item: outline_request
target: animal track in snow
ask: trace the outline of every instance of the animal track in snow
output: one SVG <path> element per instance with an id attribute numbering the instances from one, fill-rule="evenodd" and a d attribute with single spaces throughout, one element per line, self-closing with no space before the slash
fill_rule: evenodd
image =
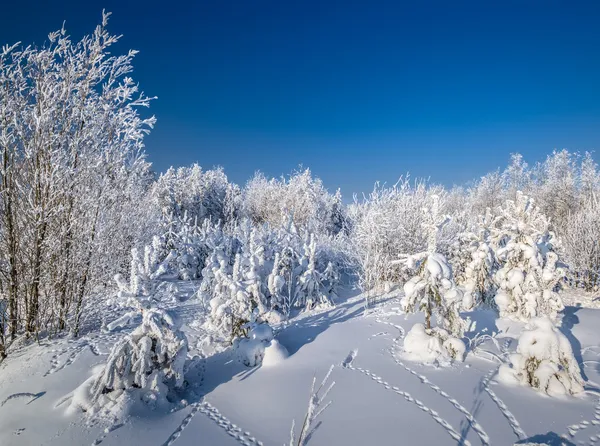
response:
<path id="1" fill-rule="evenodd" d="M 123 423 L 116 423 L 112 425 L 111 426 L 104 429 L 103 434 L 95 440 L 92 444 L 92 446 L 96 446 L 104 441 L 104 440 L 109 433 L 114 431 L 124 425 Z"/>
<path id="2" fill-rule="evenodd" d="M 94 350 L 91 346 L 87 341 L 84 341 L 74 347 L 69 348 L 69 347 L 63 349 L 57 353 L 53 355 L 50 361 L 51 365 L 49 369 L 44 373 L 44 377 L 57 372 L 71 365 L 76 359 L 79 355 L 86 347 L 90 347 L 90 348 L 95 355 L 97 351 L 97 348 L 95 353 Z M 60 364 L 60 358 L 71 350 L 71 352 L 64 363 Z"/>
<path id="3" fill-rule="evenodd" d="M 506 405 L 495 393 L 488 385 L 492 378 L 497 372 L 498 368 L 496 368 L 489 372 L 483 379 L 481 383 L 482 387 L 488 394 L 508 421 L 513 431 L 520 441 L 528 437 L 513 414 L 511 413 Z"/>
<path id="4" fill-rule="evenodd" d="M 433 390 L 451 403 L 457 410 L 463 414 L 481 440 L 482 445 L 489 446 L 490 442 L 490 438 L 489 437 L 481 425 L 475 419 L 471 412 L 470 412 L 456 400 L 438 386 L 432 382 L 425 376 L 418 373 L 406 365 L 396 357 L 392 351 L 392 356 L 395 362 L 420 380 L 424 384 L 428 386 Z"/>
<path id="5" fill-rule="evenodd" d="M 588 420 L 583 420 L 576 424 L 568 426 L 567 430 L 567 434 L 563 434 L 561 438 L 575 437 L 579 432 L 584 430 L 593 426 L 597 428 L 596 432 L 589 437 L 588 444 L 592 445 L 600 441 L 600 398 L 595 407 L 594 419 Z M 586 442 L 579 442 L 583 444 Z"/>
<path id="6" fill-rule="evenodd" d="M 420 401 L 414 398 L 407 392 L 400 390 L 397 386 L 392 386 L 377 375 L 366 369 L 352 366 L 352 361 L 348 362 L 346 357 L 344 368 L 358 372 L 359 372 L 367 376 L 377 383 L 381 385 L 386 389 L 403 397 L 407 401 L 415 405 L 434 419 L 437 423 L 441 425 L 454 440 L 461 441 L 461 435 L 445 420 L 434 410 L 426 406 Z M 468 440 L 464 440 L 463 444 L 466 446 L 470 446 L 470 442 Z"/>
<path id="7" fill-rule="evenodd" d="M 170 446 L 177 440 L 196 414 L 200 412 L 205 415 L 226 431 L 226 433 L 235 439 L 241 444 L 245 446 L 249 446 L 253 445 L 258 446 L 263 446 L 263 443 L 255 438 L 248 432 L 243 430 L 225 417 L 213 406 L 207 402 L 200 402 L 192 404 L 192 410 L 184 419 L 175 431 L 174 431 L 163 445 L 164 446 Z"/>

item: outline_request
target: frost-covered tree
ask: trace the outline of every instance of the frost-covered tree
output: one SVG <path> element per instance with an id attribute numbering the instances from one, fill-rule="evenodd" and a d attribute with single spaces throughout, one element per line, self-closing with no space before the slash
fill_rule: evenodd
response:
<path id="1" fill-rule="evenodd" d="M 366 291 L 388 288 L 390 284 L 401 284 L 410 278 L 407 272 L 394 262 L 401 254 L 422 252 L 427 249 L 427 237 L 422 228 L 425 216 L 422 210 L 430 196 L 437 193 L 444 194 L 440 188 L 428 189 L 424 182 L 417 182 L 413 185 L 407 177 L 390 188 L 377 184 L 371 194 L 360 201 L 355 196 L 355 203 L 349 208 L 349 218 L 351 222 L 351 237 L 355 253 L 360 262 L 359 277 L 361 288 Z"/>
<path id="2" fill-rule="evenodd" d="M 499 209 L 501 216 L 497 227 L 493 229 L 492 237 L 498 247 L 496 254 L 500 267 L 495 276 L 498 289 L 494 300 L 502 317 L 509 316 L 525 319 L 544 315 L 553 316 L 564 307 L 555 288 L 564 276 L 564 271 L 558 262 L 558 257 L 554 251 L 555 235 L 549 231 L 549 220 L 543 215 L 532 199 L 517 191 L 515 200 L 508 200 L 504 206 Z"/>
<path id="3" fill-rule="evenodd" d="M 321 180 L 313 177 L 310 168 L 302 171 L 294 172 L 289 178 L 273 179 L 268 180 L 263 174 L 257 173 L 248 183 L 243 191 L 244 215 L 257 224 L 268 223 L 275 227 L 284 224 L 292 214 L 295 225 L 310 232 L 336 234 L 343 230 L 345 226 L 345 210 L 342 202 L 341 193 L 331 194 L 326 190 Z"/>
<path id="4" fill-rule="evenodd" d="M 581 393 L 584 389 L 584 385 L 579 366 L 574 356 L 570 342 L 556 327 L 552 321 L 547 316 L 530 320 L 519 338 L 517 350 L 515 354 L 510 355 L 510 364 L 504 364 L 500 367 L 499 374 L 500 380 L 509 384 L 519 384 L 528 386 L 550 395 L 565 395 Z"/>
<path id="5" fill-rule="evenodd" d="M 188 216 L 186 217 L 201 222 L 205 219 L 210 219 L 214 222 L 221 221 L 224 225 L 238 211 L 225 208 L 232 205 L 227 200 L 233 200 L 231 186 L 222 168 L 204 171 L 197 163 L 189 167 L 181 167 L 177 169 L 172 167 L 162 174 L 153 185 L 152 195 L 164 218 Z"/>
<path id="6" fill-rule="evenodd" d="M 138 111 L 150 105 L 151 100 L 139 92 L 139 87 L 131 77 L 133 59 L 137 52 L 130 51 L 122 55 L 110 54 L 119 37 L 108 33 L 107 26 L 109 14 L 104 12 L 101 22 L 92 34 L 73 42 L 64 28 L 50 34 L 44 46 L 5 46 L 0 53 L 0 244 L 3 288 L 8 295 L 9 335 L 13 339 L 21 332 L 28 334 L 69 329 L 75 334 L 79 333 L 87 296 L 94 287 L 109 280 L 114 274 L 128 267 L 118 260 L 126 259 L 132 246 L 147 235 L 153 220 L 143 205 L 146 191 L 152 179 L 149 163 L 145 162 L 143 139 L 155 123 L 155 118 L 143 118 Z"/>
<path id="7" fill-rule="evenodd" d="M 581 204 L 578 210 L 569 214 L 568 222 L 562 233 L 562 249 L 568 264 L 571 268 L 571 275 L 576 285 L 580 285 L 589 291 L 597 291 L 600 286 L 600 203 L 598 198 L 592 196 Z"/>

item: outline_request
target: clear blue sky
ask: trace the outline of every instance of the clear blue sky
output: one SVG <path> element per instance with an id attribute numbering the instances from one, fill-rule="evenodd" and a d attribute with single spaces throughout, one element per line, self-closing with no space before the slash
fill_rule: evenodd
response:
<path id="1" fill-rule="evenodd" d="M 300 164 L 310 167 L 332 189 L 340 186 L 346 196 L 355 191 L 369 191 L 376 180 L 392 182 L 407 171 L 448 185 L 462 183 L 505 164 L 511 152 L 520 151 L 528 161 L 542 160 L 554 147 L 575 150 L 600 150 L 600 2 L 542 0 L 402 1 L 225 0 L 169 1 L 62 1 L 4 2 L 0 16 L 0 43 L 42 42 L 49 31 L 59 28 L 64 20 L 74 39 L 92 31 L 103 7 L 112 12 L 110 30 L 124 35 L 120 49 L 139 49 L 134 76 L 147 94 L 159 96 L 152 109 L 159 123 L 147 140 L 147 149 L 157 171 L 198 161 L 204 167 L 223 165 L 231 179 L 242 184 L 258 169 L 275 176 L 289 172 Z"/>

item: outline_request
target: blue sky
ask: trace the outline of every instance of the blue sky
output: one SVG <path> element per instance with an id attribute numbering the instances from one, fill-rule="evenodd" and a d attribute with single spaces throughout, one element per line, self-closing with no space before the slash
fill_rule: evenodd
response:
<path id="1" fill-rule="evenodd" d="M 158 118 L 157 127 L 147 139 L 147 149 L 157 171 L 198 161 L 203 167 L 222 165 L 232 180 L 243 184 L 258 168 L 273 177 L 291 171 L 301 164 L 312 169 L 330 189 L 341 187 L 345 195 L 370 190 L 375 180 L 392 183 L 405 172 L 449 185 L 466 182 L 507 163 L 510 152 L 521 152 L 531 162 L 543 159 L 552 149 L 591 150 L 600 149 L 600 3 L 595 1 L 519 0 L 384 2 L 373 1 L 203 0 L 188 3 L 156 1 L 65 1 L 8 2 L 0 16 L 0 43 L 42 42 L 49 31 L 59 28 L 63 21 L 74 39 L 93 30 L 103 8 L 113 12 L 109 29 L 124 36 L 117 50 L 138 49 L 134 77 L 146 93 L 158 96 L 151 110 Z"/>

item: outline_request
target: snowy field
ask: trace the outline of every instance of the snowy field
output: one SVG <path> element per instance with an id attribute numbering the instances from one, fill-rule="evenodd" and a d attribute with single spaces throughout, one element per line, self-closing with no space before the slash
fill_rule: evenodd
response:
<path id="1" fill-rule="evenodd" d="M 320 381 L 333 364 L 331 380 L 336 382 L 328 397 L 333 404 L 319 417 L 322 423 L 312 436 L 310 445 L 440 445 L 444 444 L 503 445 L 537 442 L 553 445 L 594 444 L 600 441 L 600 395 L 597 390 L 600 379 L 600 310 L 575 305 L 594 301 L 591 295 L 562 293 L 568 305 L 561 315 L 560 331 L 569 339 L 586 381 L 586 391 L 577 397 L 549 398 L 527 387 L 509 387 L 496 381 L 499 364 L 514 349 L 523 325 L 496 318 L 492 311 L 480 310 L 463 314 L 473 322 L 466 336 L 472 338 L 477 333 L 496 334 L 496 343 L 488 340 L 469 353 L 465 362 L 446 367 L 428 366 L 405 360 L 401 346 L 403 337 L 413 324 L 422 320 L 422 314 L 404 315 L 400 310 L 398 291 L 384 295 L 365 313 L 363 296 L 350 289 L 333 310 L 304 312 L 287 326 L 276 327 L 276 338 L 290 353 L 289 358 L 268 366 L 246 367 L 233 357 L 231 349 L 202 360 L 198 343 L 203 334 L 194 322 L 205 310 L 194 294 L 196 282 L 177 282 L 179 300 L 162 305 L 181 320 L 190 345 L 185 377 L 187 384 L 180 401 L 166 410 L 139 405 L 124 419 L 110 412 L 91 419 L 79 412 L 69 413 L 73 390 L 90 377 L 93 367 L 104 362 L 113 345 L 133 328 L 136 322 L 111 334 L 98 329 L 119 316 L 116 310 L 100 308 L 92 314 L 105 314 L 106 320 L 86 320 L 87 333 L 79 339 L 55 339 L 15 349 L 0 366 L 0 445 L 237 445 L 281 445 L 287 443 L 293 418 L 300 425 L 305 414 L 313 375 Z"/>

